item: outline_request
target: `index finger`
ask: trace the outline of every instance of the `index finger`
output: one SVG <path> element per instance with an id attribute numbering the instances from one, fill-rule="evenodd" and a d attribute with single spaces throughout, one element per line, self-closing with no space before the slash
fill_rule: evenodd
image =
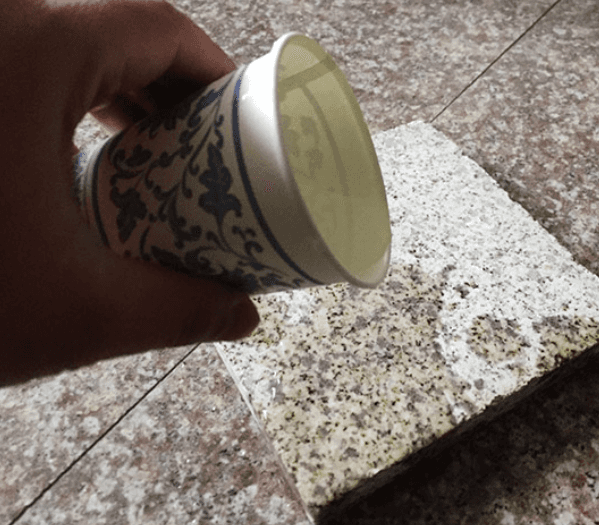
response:
<path id="1" fill-rule="evenodd" d="M 99 97 L 109 98 L 102 107 L 94 109 L 92 113 L 98 120 L 113 131 L 121 130 L 152 112 L 175 104 L 206 85 L 234 70 L 236 66 L 224 51 L 200 28 L 184 14 L 167 4 L 161 4 L 157 10 L 153 5 L 136 23 L 137 31 L 129 34 L 130 42 L 120 42 L 125 50 L 132 50 L 127 61 L 128 70 L 124 72 L 117 86 L 108 87 L 108 92 L 116 95 L 100 93 Z M 152 45 L 130 45 L 137 40 L 145 38 L 144 35 L 151 35 Z M 162 47 L 158 50 L 155 44 L 157 40 L 162 41 Z M 155 57 L 149 64 L 148 57 Z"/>

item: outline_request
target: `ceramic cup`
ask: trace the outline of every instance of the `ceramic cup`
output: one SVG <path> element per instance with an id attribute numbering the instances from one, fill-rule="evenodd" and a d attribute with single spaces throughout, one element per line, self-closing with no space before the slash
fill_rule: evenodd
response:
<path id="1" fill-rule="evenodd" d="M 331 57 L 313 40 L 296 32 L 279 37 L 269 53 L 211 84 L 168 111 L 152 115 L 111 138 L 89 155 L 79 178 L 82 206 L 104 244 L 124 256 L 140 258 L 197 277 L 212 277 L 247 293 L 262 293 L 343 282 L 372 288 L 382 281 L 388 269 L 391 245 L 390 221 L 383 181 L 371 137 L 351 88 Z"/>

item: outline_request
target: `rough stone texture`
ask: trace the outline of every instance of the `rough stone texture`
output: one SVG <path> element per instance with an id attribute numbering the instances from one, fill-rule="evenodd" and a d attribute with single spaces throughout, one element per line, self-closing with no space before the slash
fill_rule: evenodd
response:
<path id="1" fill-rule="evenodd" d="M 309 525 L 308 516 L 255 418 L 241 397 L 234 382 L 216 353 L 211 349 L 198 348 L 166 378 L 130 413 L 44 494 L 18 521 L 19 525 L 132 524 L 206 524 Z"/>
<path id="2" fill-rule="evenodd" d="M 512 198 L 520 203 L 591 271 L 599 274 L 599 110 L 599 6 L 595 0 L 563 0 L 558 5 L 442 115 L 433 122 L 460 146 L 507 190 Z"/>
<path id="3" fill-rule="evenodd" d="M 356 504 L 340 508 L 330 508 L 320 525 L 483 525 L 593 525 L 599 521 L 599 357 L 594 355 L 575 371 L 569 370 L 557 381 L 536 393 L 509 412 L 489 423 L 480 425 L 466 434 L 454 445 L 435 457 L 419 461 L 391 483 Z"/>
<path id="4" fill-rule="evenodd" d="M 71 372 L 65 372 L 55 376 L 33 380 L 24 384 L 0 389 L 0 456 L 2 460 L 0 470 L 0 523 L 7 523 L 33 502 L 36 497 L 99 439 L 151 388 L 155 386 L 194 346 L 151 352 L 141 355 L 106 361 Z"/>
<path id="5" fill-rule="evenodd" d="M 597 15 L 594 1 L 564 0 L 434 122 L 480 164 L 589 268 L 596 271 L 596 180 L 597 150 L 596 123 Z M 328 49 L 348 76 L 373 132 L 389 129 L 415 119 L 431 120 L 503 51 L 553 4 L 553 0 L 512 2 L 497 0 L 414 3 L 410 1 L 378 2 L 281 1 L 264 3 L 227 0 L 210 4 L 179 0 L 174 3 L 190 14 L 240 64 L 266 53 L 277 36 L 292 29 L 310 34 Z M 525 524 L 532 523 L 587 524 L 597 520 L 596 457 L 596 374 L 560 385 L 558 399 L 552 396 L 524 405 L 519 416 L 500 418 L 495 426 L 483 427 L 481 437 L 466 440 L 442 459 L 418 465 L 405 480 L 359 511 L 351 511 L 352 523 L 436 523 Z M 3 447 L 0 456 L 9 458 L 0 483 L 0 514 L 2 523 L 60 473 L 78 450 L 71 436 L 80 436 L 88 445 L 122 409 L 111 403 L 95 404 L 93 415 L 100 423 L 84 418 L 87 426 L 77 427 L 78 400 L 73 398 L 63 412 L 54 407 L 52 394 L 44 394 L 33 404 L 38 382 L 9 397 L 10 417 L 0 416 Z M 502 349 L 514 355 L 522 341 L 519 318 L 498 316 L 493 312 L 473 315 L 471 325 L 461 333 L 469 346 L 478 339 L 476 356 L 491 363 L 501 359 Z M 419 299 L 400 303 L 416 310 L 415 319 L 423 319 L 423 309 L 437 316 L 434 287 L 444 276 L 426 275 L 412 268 L 399 269 L 403 279 L 414 277 L 412 292 L 420 291 Z M 532 326 L 540 344 L 567 349 L 572 335 L 562 329 L 577 324 L 560 313 Z M 104 379 L 93 386 L 101 395 L 103 383 L 128 390 L 119 380 L 140 366 L 151 378 L 151 366 L 132 362 L 91 376 Z M 78 375 L 70 375 L 39 391 L 85 392 L 82 403 L 91 396 Z M 107 136 L 88 119 L 78 133 L 78 145 L 88 144 Z M 582 344 L 593 328 L 581 318 L 583 329 L 573 345 Z M 467 296 L 473 291 L 462 283 L 455 291 L 456 297 Z M 155 382 L 141 383 L 142 387 L 130 400 L 137 399 Z M 264 393 L 272 381 L 277 396 L 277 378 L 266 375 Z M 68 497 L 54 509 L 70 512 Z M 74 428 L 45 425 L 62 419 Z M 421 326 L 428 335 L 438 328 Z"/>
<path id="6" fill-rule="evenodd" d="M 299 31 L 317 40 L 331 55 L 345 73 L 356 94 L 372 132 L 388 129 L 416 119 L 432 119 L 551 5 L 551 0 L 508 2 L 497 0 L 475 1 L 471 0 L 414 2 L 406 0 L 380 2 L 353 0 L 280 0 L 265 2 L 230 0 L 200 4 L 194 0 L 170 0 L 173 4 L 189 15 L 239 64 L 246 63 L 269 51 L 273 41 L 286 32 Z"/>
<path id="7" fill-rule="evenodd" d="M 342 284 L 309 290 L 256 297 L 263 323 L 251 337 L 237 344 L 217 344 L 234 369 L 305 500 L 313 511 L 362 484 L 497 404 L 586 350 L 599 340 L 599 279 L 584 269 L 476 164 L 462 155 L 458 148 L 430 125 L 415 123 L 376 135 L 374 140 L 388 193 L 393 233 L 392 263 L 388 278 L 375 290 L 361 290 Z"/>

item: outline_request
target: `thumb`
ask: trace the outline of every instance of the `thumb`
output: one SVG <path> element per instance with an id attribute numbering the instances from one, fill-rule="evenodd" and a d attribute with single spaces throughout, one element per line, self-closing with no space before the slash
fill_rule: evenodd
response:
<path id="1" fill-rule="evenodd" d="M 0 312 L 0 331 L 3 337 L 2 360 L 0 364 L 0 386 L 83 366 L 105 359 L 139 353 L 147 350 L 164 348 L 200 342 L 234 340 L 249 335 L 258 324 L 259 315 L 248 295 L 228 289 L 219 283 L 206 279 L 196 279 L 170 271 L 153 264 L 131 259 L 125 259 L 105 247 L 76 242 L 47 258 L 33 256 L 24 258 L 29 279 L 25 282 L 8 282 Z"/>
<path id="2" fill-rule="evenodd" d="M 247 294 L 230 290 L 218 282 L 208 279 L 197 279 L 162 268 L 156 264 L 122 258 L 106 249 L 108 262 L 99 269 L 102 274 L 97 282 L 102 282 L 102 302 L 109 318 L 103 324 L 109 331 L 104 333 L 106 357 L 171 346 L 179 346 L 196 342 L 235 340 L 249 335 L 259 322 L 258 312 Z"/>

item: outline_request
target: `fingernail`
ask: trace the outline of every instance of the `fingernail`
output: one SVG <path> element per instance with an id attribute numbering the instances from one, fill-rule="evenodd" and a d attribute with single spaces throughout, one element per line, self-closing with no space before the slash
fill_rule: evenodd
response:
<path id="1" fill-rule="evenodd" d="M 230 316 L 230 320 L 228 326 L 218 338 L 222 340 L 229 341 L 237 340 L 248 336 L 252 333 L 259 323 L 259 316 L 253 304 L 247 301 L 242 301 L 233 308 L 229 314 Z"/>
<path id="2" fill-rule="evenodd" d="M 229 58 L 228 57 L 225 59 L 225 63 L 229 71 L 229 72 L 234 71 L 237 67 L 235 63 Z"/>

